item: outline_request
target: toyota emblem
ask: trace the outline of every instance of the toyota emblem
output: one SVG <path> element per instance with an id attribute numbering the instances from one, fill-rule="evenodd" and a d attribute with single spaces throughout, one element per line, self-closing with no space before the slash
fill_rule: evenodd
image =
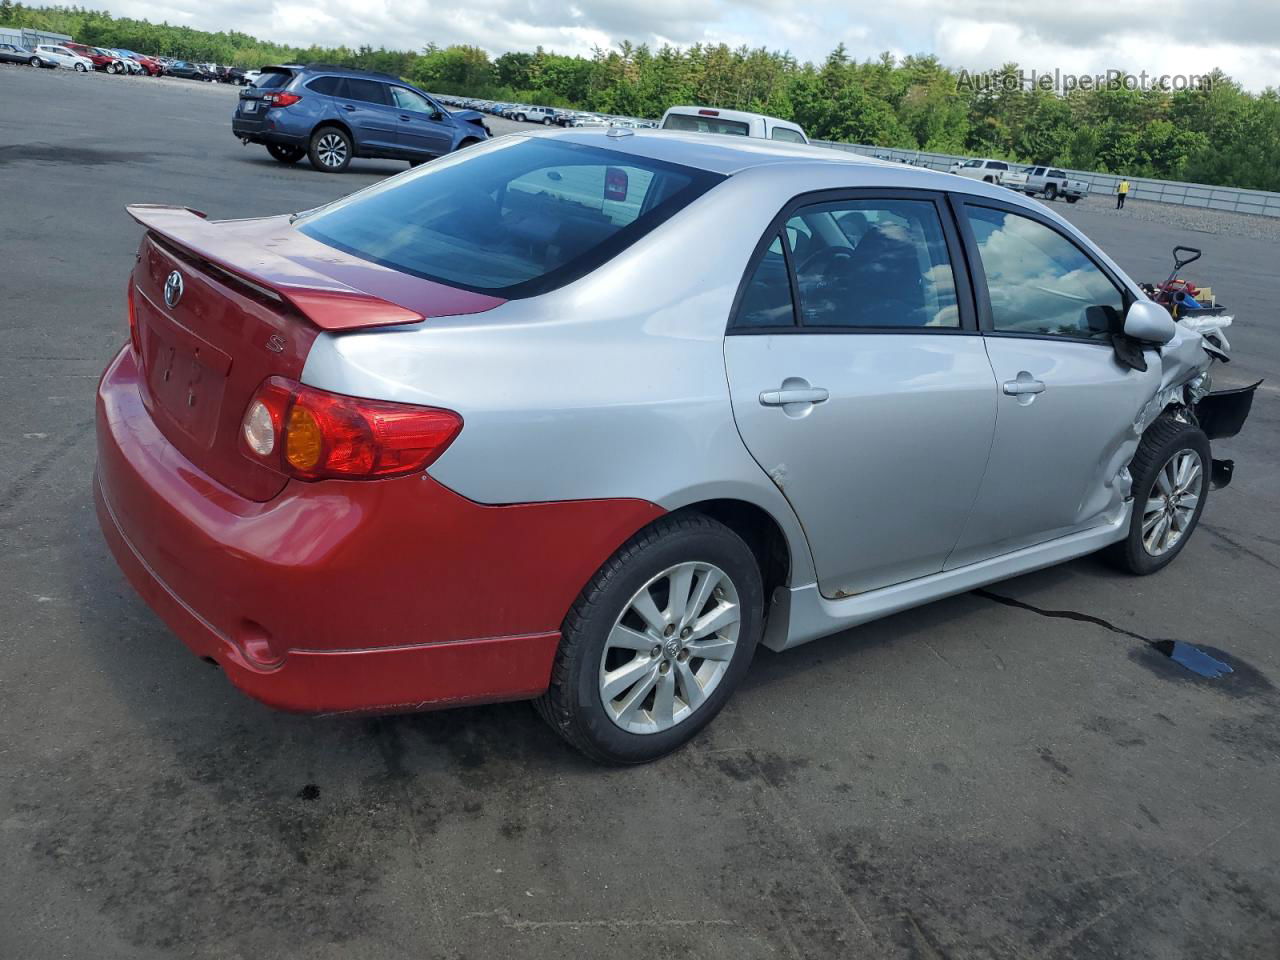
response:
<path id="1" fill-rule="evenodd" d="M 175 307 L 183 295 L 184 289 L 184 282 L 180 273 L 175 270 L 170 273 L 165 282 L 164 289 L 164 299 L 166 304 L 171 308 Z"/>

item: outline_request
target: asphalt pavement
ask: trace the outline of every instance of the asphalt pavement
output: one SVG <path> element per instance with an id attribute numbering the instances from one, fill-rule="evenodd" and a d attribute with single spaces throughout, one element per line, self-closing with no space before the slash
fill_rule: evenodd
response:
<path id="1" fill-rule="evenodd" d="M 1190 277 L 1210 283 L 1238 317 L 1220 384 L 1266 379 L 1244 434 L 1214 448 L 1237 461 L 1234 485 L 1211 496 L 1202 525 L 1177 562 L 1157 576 L 1134 580 L 1088 558 L 918 609 L 780 655 L 761 650 L 745 684 L 709 730 L 687 749 L 642 769 L 606 770 L 583 761 L 520 703 L 402 717 L 319 719 L 278 714 L 238 694 L 218 671 L 189 654 L 127 586 L 99 537 L 90 496 L 95 381 L 127 335 L 123 292 L 140 233 L 122 209 L 129 201 L 186 204 L 219 219 L 274 214 L 315 206 L 405 168 L 403 163 L 359 161 L 339 177 L 279 164 L 230 135 L 233 88 L 0 67 L 0 801 L 0 958 L 421 958 L 552 957 L 1261 958 L 1280 956 L 1280 652 L 1280 473 L 1278 469 L 1280 238 L 1244 218 L 1188 223 L 1135 202 L 1132 217 L 1112 212 L 1109 197 L 1058 206 L 1140 279 L 1164 278 L 1175 242 L 1205 248 Z M 1227 678 L 1203 680 L 1161 656 L 1143 638 L 1190 641 L 1233 666 Z"/>

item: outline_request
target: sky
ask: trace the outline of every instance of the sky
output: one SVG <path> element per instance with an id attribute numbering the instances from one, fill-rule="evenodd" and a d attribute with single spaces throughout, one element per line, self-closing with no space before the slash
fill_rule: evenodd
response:
<path id="1" fill-rule="evenodd" d="M 401 49 L 462 43 L 480 46 L 495 56 L 510 50 L 532 50 L 540 45 L 555 52 L 583 54 L 624 41 L 685 46 L 700 42 L 788 50 L 799 59 L 820 62 L 839 41 L 859 60 L 887 51 L 894 54 L 933 53 L 946 65 L 978 72 L 1012 61 L 1029 70 L 1093 75 L 1112 69 L 1156 75 L 1203 74 L 1218 66 L 1252 91 L 1280 85 L 1280 1 L 1268 0 L 1072 0 L 1068 3 L 1027 0 L 904 0 L 862 5 L 846 0 L 810 0 L 792 4 L 752 0 L 469 0 L 464 4 L 425 0 L 180 0 L 114 0 L 112 13 L 210 30 L 235 29 L 265 39 L 298 45 L 357 46 L 364 43 Z"/>

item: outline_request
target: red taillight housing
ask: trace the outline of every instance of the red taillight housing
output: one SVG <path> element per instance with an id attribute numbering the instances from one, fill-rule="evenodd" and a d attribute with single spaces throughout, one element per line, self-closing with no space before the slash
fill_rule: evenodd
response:
<path id="1" fill-rule="evenodd" d="M 244 455 L 294 478 L 310 481 L 324 479 L 375 479 L 419 472 L 439 457 L 462 429 L 462 417 L 451 410 L 357 398 L 315 389 L 281 377 L 272 377 L 263 383 L 248 406 L 242 422 L 240 445 Z"/>
<path id="2" fill-rule="evenodd" d="M 262 98 L 263 102 L 272 106 L 287 107 L 297 103 L 303 98 L 299 95 L 287 92 L 280 92 L 276 93 L 266 93 Z"/>
<path id="3" fill-rule="evenodd" d="M 130 342 L 137 359 L 141 362 L 142 356 L 142 350 L 135 303 L 134 285 L 131 277 L 127 287 L 127 305 Z"/>

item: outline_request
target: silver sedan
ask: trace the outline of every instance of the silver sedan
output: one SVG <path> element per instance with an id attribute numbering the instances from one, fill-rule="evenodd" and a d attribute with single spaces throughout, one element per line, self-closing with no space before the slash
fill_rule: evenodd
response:
<path id="1" fill-rule="evenodd" d="M 746 672 L 758 643 L 779 651 L 920 604 L 1105 548 L 1122 570 L 1150 575 L 1173 560 L 1192 536 L 1212 483 L 1230 476 L 1211 456 L 1209 438 L 1239 428 L 1238 401 L 1210 394 L 1202 335 L 1152 302 L 1102 250 L 1046 207 L 994 185 L 818 148 L 708 135 L 614 129 L 500 137 L 296 217 L 212 223 L 182 208 L 131 207 L 147 230 L 131 287 L 133 336 L 100 385 L 99 517 L 122 567 L 192 649 L 221 663 L 234 684 L 271 704 L 298 710 L 391 710 L 529 697 L 562 736 L 597 760 L 650 761 L 685 742 L 715 716 Z"/>

